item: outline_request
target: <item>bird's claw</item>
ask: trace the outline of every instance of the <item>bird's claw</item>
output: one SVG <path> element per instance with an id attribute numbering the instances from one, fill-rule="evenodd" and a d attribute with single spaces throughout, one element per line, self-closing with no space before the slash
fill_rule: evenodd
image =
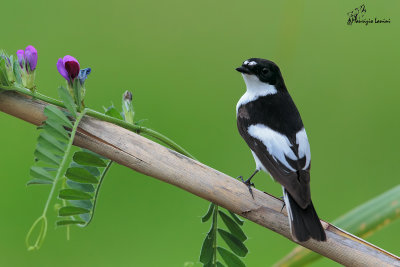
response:
<path id="1" fill-rule="evenodd" d="M 254 197 L 253 192 L 251 187 L 253 187 L 251 186 L 255 187 L 254 183 L 251 182 L 250 179 L 245 180 L 244 181 L 243 176 L 239 176 L 236 178 L 240 178 L 241 181 L 247 186 L 252 197 L 254 200 Z"/>

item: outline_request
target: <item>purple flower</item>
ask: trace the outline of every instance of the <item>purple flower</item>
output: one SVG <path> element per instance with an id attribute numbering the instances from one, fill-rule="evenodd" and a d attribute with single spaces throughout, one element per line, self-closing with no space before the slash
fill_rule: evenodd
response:
<path id="1" fill-rule="evenodd" d="M 57 63 L 57 68 L 59 72 L 67 81 L 71 82 L 79 75 L 80 71 L 80 66 L 78 61 L 73 57 L 69 55 L 67 55 L 63 57 L 65 58 L 59 58 L 59 59 Z"/>
<path id="2" fill-rule="evenodd" d="M 38 57 L 37 50 L 32 46 L 30 45 L 26 47 L 25 52 L 25 59 L 29 64 L 30 70 L 33 71 L 36 69 Z"/>
<path id="3" fill-rule="evenodd" d="M 25 66 L 26 71 L 31 72 L 32 72 L 36 69 L 38 57 L 37 50 L 32 46 L 30 45 L 26 47 L 25 51 L 23 50 L 18 50 L 16 54 L 17 54 L 19 65 L 20 63 L 21 68 L 24 68 Z"/>
<path id="4" fill-rule="evenodd" d="M 25 67 L 23 65 L 23 63 L 25 59 L 24 56 L 25 58 L 24 54 L 24 50 L 18 50 L 16 53 L 18 58 L 18 62 L 19 62 L 21 68 Z"/>

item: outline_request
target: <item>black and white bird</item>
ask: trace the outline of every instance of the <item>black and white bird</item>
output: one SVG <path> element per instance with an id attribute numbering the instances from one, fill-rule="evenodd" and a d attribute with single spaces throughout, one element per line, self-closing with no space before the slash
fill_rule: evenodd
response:
<path id="1" fill-rule="evenodd" d="M 240 134 L 250 148 L 256 163 L 256 171 L 244 182 L 250 187 L 252 178 L 260 169 L 271 175 L 273 179 L 281 184 L 283 188 L 283 196 L 288 215 L 292 237 L 301 243 L 311 238 L 320 241 L 326 241 L 326 235 L 311 200 L 310 187 L 310 170 L 311 158 L 309 142 L 299 113 L 285 85 L 280 69 L 273 61 L 257 58 L 252 58 L 243 62 L 242 66 L 236 68 L 243 76 L 247 89 L 246 93 L 241 97 L 236 107 L 237 117 L 237 126 Z"/>

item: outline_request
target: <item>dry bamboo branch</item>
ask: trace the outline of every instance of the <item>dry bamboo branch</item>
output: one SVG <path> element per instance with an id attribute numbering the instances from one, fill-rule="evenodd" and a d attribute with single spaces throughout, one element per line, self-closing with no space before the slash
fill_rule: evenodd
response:
<path id="1" fill-rule="evenodd" d="M 255 189 L 253 200 L 247 187 L 240 182 L 199 162 L 193 160 L 134 133 L 113 124 L 85 116 L 81 123 L 73 144 L 88 149 L 134 170 L 168 183 L 174 185 L 236 213 L 256 223 L 272 230 L 291 240 L 290 232 L 286 212 L 281 212 L 282 201 L 270 195 Z M 311 240 L 300 244 L 305 247 L 346 266 L 400 266 L 400 258 L 361 239 L 343 231 L 334 226 L 322 221 L 328 237 L 327 242 L 319 242 Z M 11 115 L 36 125 L 40 125 L 45 119 L 43 112 L 46 103 L 32 99 L 11 91 L 2 91 L 0 95 L 0 110 Z"/>

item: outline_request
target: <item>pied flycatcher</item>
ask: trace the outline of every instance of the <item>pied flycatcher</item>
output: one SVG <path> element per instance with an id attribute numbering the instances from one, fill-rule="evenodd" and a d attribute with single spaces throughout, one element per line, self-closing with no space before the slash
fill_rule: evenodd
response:
<path id="1" fill-rule="evenodd" d="M 237 116 L 237 126 L 240 134 L 250 148 L 256 163 L 256 171 L 244 182 L 250 187 L 252 178 L 260 169 L 272 175 L 273 179 L 282 185 L 285 205 L 287 210 L 292 237 L 301 243 L 311 238 L 320 241 L 326 241 L 326 235 L 311 200 L 310 187 L 310 168 L 311 158 L 309 142 L 299 113 L 291 97 L 288 92 L 279 68 L 273 61 L 257 58 L 252 58 L 245 61 L 236 70 L 242 74 L 248 91 L 240 98 L 236 108 Z"/>

